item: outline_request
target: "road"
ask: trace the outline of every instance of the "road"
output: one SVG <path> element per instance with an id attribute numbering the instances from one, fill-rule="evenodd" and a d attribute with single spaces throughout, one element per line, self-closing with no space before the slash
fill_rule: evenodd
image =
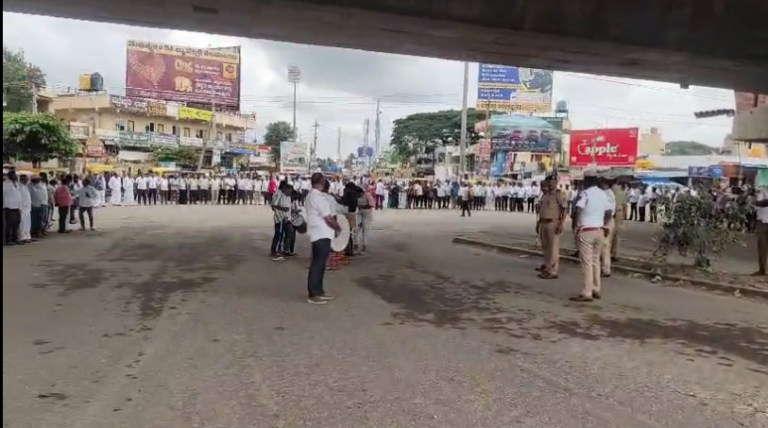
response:
<path id="1" fill-rule="evenodd" d="M 263 207 L 172 207 L 105 208 L 97 211 L 98 232 L 75 233 L 24 247 L 3 249 L 3 424 L 11 428 L 251 428 L 255 427 L 582 428 L 727 428 L 768 426 L 768 313 L 762 303 L 677 288 L 667 288 L 628 278 L 612 278 L 606 283 L 602 302 L 581 306 L 566 299 L 580 288 L 575 268 L 566 265 L 559 281 L 542 281 L 535 277 L 536 260 L 499 255 L 449 244 L 454 234 L 505 229 L 510 217 L 487 212 L 463 219 L 454 212 L 383 212 L 377 216 L 370 254 L 327 276 L 327 287 L 339 299 L 320 308 L 304 303 L 307 243 L 301 242 L 303 257 L 277 264 L 266 259 L 271 217 Z"/>
<path id="2" fill-rule="evenodd" d="M 482 227 L 470 230 L 470 236 L 501 243 L 509 243 L 520 241 L 535 242 L 535 218 L 534 214 L 503 212 L 504 213 L 488 212 L 480 214 L 490 215 L 495 219 L 500 216 L 504 220 L 501 227 Z M 750 274 L 757 270 L 757 251 L 756 240 L 752 234 L 741 234 L 741 245 L 735 245 L 713 260 L 713 267 L 718 270 L 743 275 Z M 625 221 L 621 230 L 621 240 L 619 254 L 623 256 L 635 258 L 648 256 L 652 254 L 656 248 L 653 235 L 659 230 L 659 225 L 646 222 Z M 574 239 L 569 222 L 560 243 L 565 247 L 574 248 Z M 671 263 L 688 264 L 693 265 L 693 259 L 680 256 L 676 253 L 672 253 L 668 259 Z"/>

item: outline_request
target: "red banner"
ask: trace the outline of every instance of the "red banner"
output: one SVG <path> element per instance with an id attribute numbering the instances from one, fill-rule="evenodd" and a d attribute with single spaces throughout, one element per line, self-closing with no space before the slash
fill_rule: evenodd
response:
<path id="1" fill-rule="evenodd" d="M 239 48 L 225 49 L 202 49 L 129 40 L 127 49 L 126 96 L 132 97 L 207 104 L 215 104 L 220 107 L 239 109 L 240 87 L 240 57 Z"/>
<path id="2" fill-rule="evenodd" d="M 617 166 L 626 167 L 635 165 L 637 156 L 639 132 L 638 128 L 624 128 L 620 129 L 606 129 L 572 130 L 570 134 L 570 166 L 588 166 L 595 163 L 599 166 Z"/>

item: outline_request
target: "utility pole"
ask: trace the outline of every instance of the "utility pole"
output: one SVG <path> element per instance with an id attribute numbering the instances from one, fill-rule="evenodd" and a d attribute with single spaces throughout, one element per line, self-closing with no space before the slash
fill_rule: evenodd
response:
<path id="1" fill-rule="evenodd" d="M 301 71 L 299 67 L 295 66 L 289 66 L 288 69 L 288 81 L 293 84 L 293 120 L 292 124 L 293 130 L 293 139 L 295 140 L 297 136 L 297 86 L 300 81 L 301 77 Z"/>
<path id="2" fill-rule="evenodd" d="M 469 62 L 464 62 L 463 90 L 461 124 L 460 147 L 460 159 L 459 170 L 460 180 L 462 180 L 464 175 L 466 172 L 466 162 L 467 140 L 467 122 L 468 120 L 467 115 L 468 101 L 469 79 Z"/>
<path id="3" fill-rule="evenodd" d="M 381 112 L 381 104 L 380 100 L 377 100 L 376 105 L 376 112 L 374 128 L 374 141 L 375 155 L 377 159 L 381 152 L 380 142 L 381 132 L 381 124 L 380 120 Z"/>
<path id="4" fill-rule="evenodd" d="M 337 145 L 337 155 L 338 161 L 340 165 L 343 163 L 342 154 L 342 134 L 341 127 L 338 128 Z"/>
<path id="5" fill-rule="evenodd" d="M 310 156 L 308 166 L 308 173 L 312 173 L 312 164 L 315 159 L 316 155 L 317 144 L 318 136 L 318 131 L 319 125 L 316 119 L 313 126 L 314 129 L 313 134 L 313 140 L 312 145 L 310 149 Z"/>
<path id="6" fill-rule="evenodd" d="M 33 83 L 31 86 L 32 105 L 31 106 L 32 113 L 38 113 L 38 105 L 37 107 L 38 101 L 37 86 Z"/>
<path id="7" fill-rule="evenodd" d="M 207 140 L 214 138 L 216 138 L 217 133 L 216 129 L 216 113 L 215 100 L 212 100 L 211 104 L 212 108 L 211 126 L 209 138 L 203 138 L 201 151 L 198 163 L 197 171 L 203 170 L 202 169 L 207 148 Z"/>

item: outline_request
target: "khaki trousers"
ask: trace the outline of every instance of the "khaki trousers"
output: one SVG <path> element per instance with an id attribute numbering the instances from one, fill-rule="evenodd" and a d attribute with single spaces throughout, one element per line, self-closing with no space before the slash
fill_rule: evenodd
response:
<path id="1" fill-rule="evenodd" d="M 614 219 L 611 220 L 608 226 L 609 228 L 609 232 L 608 236 L 604 238 L 604 242 L 603 247 L 601 253 L 601 272 L 605 274 L 611 274 L 611 259 L 613 247 L 613 240 L 616 235 L 617 229 Z"/>
<path id="2" fill-rule="evenodd" d="M 611 242 L 610 249 L 610 256 L 614 257 L 618 256 L 618 250 L 620 242 L 621 227 L 623 223 L 623 218 L 619 220 L 614 218 L 614 224 L 610 241 Z"/>
<path id="3" fill-rule="evenodd" d="M 557 221 L 552 221 L 545 223 L 540 223 L 539 230 L 539 236 L 542 247 L 542 251 L 547 272 L 553 275 L 557 275 L 559 270 L 560 242 L 560 235 L 556 234 Z"/>
<path id="4" fill-rule="evenodd" d="M 768 223 L 758 221 L 756 228 L 756 232 L 758 252 L 758 259 L 759 271 L 762 273 L 768 273 Z"/>
<path id="5" fill-rule="evenodd" d="M 602 229 L 596 230 L 582 231 L 578 233 L 579 247 L 579 256 L 583 278 L 583 286 L 582 295 L 586 297 L 592 297 L 593 293 L 599 293 L 601 290 L 601 274 L 600 259 L 602 252 L 605 238 Z"/>

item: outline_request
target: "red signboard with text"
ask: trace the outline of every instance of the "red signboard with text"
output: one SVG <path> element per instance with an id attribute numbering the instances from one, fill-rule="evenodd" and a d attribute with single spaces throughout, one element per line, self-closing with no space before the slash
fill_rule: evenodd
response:
<path id="1" fill-rule="evenodd" d="M 594 163 L 598 166 L 612 166 L 629 167 L 635 165 L 637 157 L 639 132 L 639 128 L 623 128 L 619 129 L 606 129 L 572 130 L 570 134 L 570 166 L 590 166 Z"/>

